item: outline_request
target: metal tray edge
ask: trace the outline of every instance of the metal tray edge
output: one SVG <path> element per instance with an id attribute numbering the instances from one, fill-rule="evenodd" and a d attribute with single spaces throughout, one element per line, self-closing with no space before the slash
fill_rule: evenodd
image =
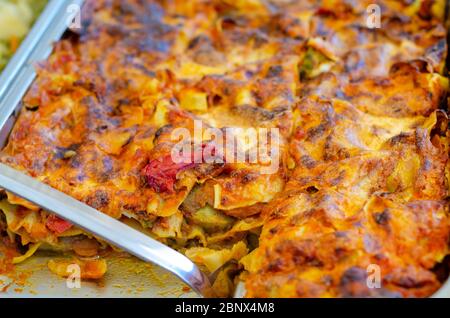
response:
<path id="1" fill-rule="evenodd" d="M 21 100 L 36 76 L 35 67 L 35 63 L 46 59 L 51 53 L 53 49 L 53 43 L 59 40 L 63 34 L 67 29 L 67 25 L 72 15 L 67 8 L 72 5 L 76 5 L 81 6 L 85 0 L 50 0 L 46 7 L 21 45 L 19 49 L 9 62 L 6 68 L 0 76 L 0 147 L 3 147 L 8 135 L 8 130 L 12 129 L 10 117 L 15 115 L 15 111 L 18 107 Z"/>

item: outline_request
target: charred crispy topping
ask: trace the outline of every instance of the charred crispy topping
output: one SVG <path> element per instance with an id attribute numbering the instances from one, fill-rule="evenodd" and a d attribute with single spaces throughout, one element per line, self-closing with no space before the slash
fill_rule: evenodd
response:
<path id="1" fill-rule="evenodd" d="M 445 1 L 376 1 L 381 10 L 380 28 L 369 28 L 367 9 L 374 1 L 323 1 L 195 0 L 191 1 L 89 0 L 84 7 L 82 29 L 72 36 L 58 42 L 51 57 L 38 65 L 38 76 L 23 101 L 24 106 L 6 148 L 0 153 L 0 161 L 23 171 L 117 219 L 142 228 L 151 235 L 181 250 L 206 269 L 216 269 L 233 259 L 244 264 L 247 297 L 363 297 L 368 296 L 415 297 L 430 296 L 441 284 L 432 269 L 448 254 L 450 223 L 448 207 L 448 119 L 445 111 L 449 80 L 443 74 L 448 49 L 443 18 Z M 101 248 L 68 223 L 10 195 L 0 205 L 6 217 L 0 226 L 20 236 L 24 245 L 46 242 L 56 248 L 71 234 L 71 248 L 80 255 L 91 256 Z M 279 157 L 273 173 L 265 174 L 261 162 L 234 163 L 225 155 L 251 152 L 220 147 L 220 137 L 206 136 L 212 127 L 224 133 L 228 127 L 278 129 L 280 137 Z M 181 164 L 172 159 L 172 150 L 179 144 L 180 131 L 194 138 L 182 143 L 194 151 Z M 97 277 L 106 271 L 106 263 L 83 264 L 86 277 Z M 367 284 L 371 268 L 380 269 L 381 288 L 370 289 Z M 224 269 L 216 286 L 231 286 L 230 269 Z M 203 162 L 206 150 L 223 159 L 222 163 Z M 52 263 L 51 270 L 64 276 L 66 264 Z M 229 294 L 230 287 L 218 294 Z"/>

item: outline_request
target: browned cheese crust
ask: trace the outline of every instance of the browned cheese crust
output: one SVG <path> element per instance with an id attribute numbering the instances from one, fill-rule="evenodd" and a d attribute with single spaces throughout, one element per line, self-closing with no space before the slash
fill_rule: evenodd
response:
<path id="1" fill-rule="evenodd" d="M 117 219 L 121 219 L 181 251 L 211 271 L 232 258 L 242 262 L 247 297 L 322 297 L 383 296 L 422 297 L 431 295 L 442 283 L 432 270 L 449 252 L 447 115 L 444 110 L 449 82 L 443 77 L 447 46 L 443 17 L 445 1 L 400 1 L 178 0 L 88 0 L 83 11 L 83 29 L 56 44 L 52 57 L 37 66 L 38 76 L 23 101 L 24 106 L 7 146 L 1 153 L 1 161 L 32 176 Z M 186 128 L 193 133 L 195 120 L 202 120 L 205 127 L 279 128 L 281 135 L 281 159 L 277 173 L 266 175 L 258 164 L 199 164 L 172 172 L 165 161 L 175 143 L 170 137 L 175 128 Z M 7 219 L 8 230 L 20 236 L 22 244 L 44 242 L 48 246 L 60 247 L 70 234 L 62 238 L 65 227 L 49 225 L 49 214 L 10 195 L 8 201 L 18 207 Z M 381 28 L 369 29 L 367 7 L 375 1 L 381 9 Z M 381 288 L 370 289 L 366 283 L 371 263 L 381 269 Z M 174 176 L 173 185 L 144 175 L 149 166 L 160 168 L 162 177 Z M 198 211 L 208 211 L 208 216 L 199 215 Z M 64 250 L 73 249 L 72 241 Z"/>

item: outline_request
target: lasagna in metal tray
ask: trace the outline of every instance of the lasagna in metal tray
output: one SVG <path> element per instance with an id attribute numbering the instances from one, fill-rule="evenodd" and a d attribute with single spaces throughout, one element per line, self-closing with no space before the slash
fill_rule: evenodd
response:
<path id="1" fill-rule="evenodd" d="M 211 273 L 219 271 L 214 286 L 219 297 L 232 295 L 236 282 L 244 281 L 247 297 L 427 297 L 437 291 L 446 278 L 439 269 L 449 253 L 448 158 L 447 80 L 445 66 L 447 54 L 447 33 L 444 25 L 445 1 L 260 0 L 88 0 L 82 11 L 83 26 L 57 43 L 50 58 L 36 66 L 39 74 L 23 100 L 23 108 L 6 147 L 1 152 L 0 161 L 27 174 L 175 248 Z M 107 270 L 107 257 L 115 248 L 61 219 L 5 191 L 0 202 L 0 231 L 3 236 L 5 254 L 0 271 L 29 258 L 38 250 L 50 250 L 72 255 L 74 260 L 56 258 L 47 265 L 52 272 L 66 277 L 69 262 L 78 262 L 83 279 L 99 279 Z M 230 143 L 207 135 L 208 130 L 227 131 L 230 127 L 278 132 L 277 151 L 269 151 L 269 162 L 228 160 Z M 192 133 L 192 156 L 200 160 L 173 161 L 179 131 Z M 206 148 L 223 161 L 201 160 Z M 245 143 L 239 150 L 246 154 L 261 144 Z M 373 270 L 380 273 L 378 286 L 368 284 Z"/>

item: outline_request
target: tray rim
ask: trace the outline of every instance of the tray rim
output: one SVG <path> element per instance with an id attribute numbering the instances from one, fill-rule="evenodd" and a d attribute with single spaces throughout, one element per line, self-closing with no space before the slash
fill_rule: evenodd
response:
<path id="1" fill-rule="evenodd" d="M 53 43 L 59 40 L 68 29 L 66 22 L 70 18 L 70 14 L 66 9 L 71 5 L 77 5 L 81 7 L 86 0 L 49 0 L 45 8 L 20 46 L 18 51 L 12 57 L 3 71 L 0 75 L 0 148 L 3 148 L 16 121 L 20 110 L 22 106 L 21 101 L 24 96 L 36 77 L 34 66 L 37 62 L 48 58 L 53 50 Z M 450 275 L 446 282 L 432 295 L 428 298 L 450 298 Z M 447 27 L 448 43 L 450 45 L 450 0 L 446 0 L 446 15 L 445 22 Z M 235 297 L 240 298 L 244 296 L 245 288 L 241 282 L 236 289 Z M 450 47 L 448 53 L 447 68 L 450 68 Z M 51 295 L 41 295 L 40 297 L 54 297 Z M 16 297 L 22 297 L 18 293 Z"/>

